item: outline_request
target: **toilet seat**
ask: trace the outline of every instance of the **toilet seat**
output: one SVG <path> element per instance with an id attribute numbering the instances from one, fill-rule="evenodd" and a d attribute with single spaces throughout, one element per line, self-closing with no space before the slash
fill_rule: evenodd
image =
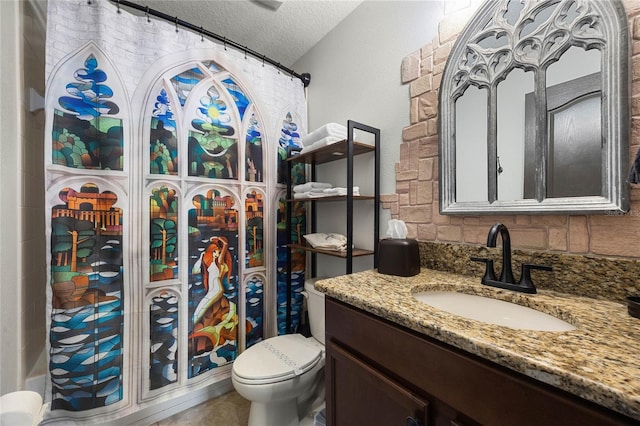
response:
<path id="1" fill-rule="evenodd" d="M 237 381 L 247 384 L 266 384 L 289 380 L 310 370 L 318 363 L 322 356 L 322 349 L 316 345 L 309 343 L 305 337 L 299 334 L 292 334 L 274 337 L 257 343 L 242 353 L 234 362 L 232 372 Z"/>

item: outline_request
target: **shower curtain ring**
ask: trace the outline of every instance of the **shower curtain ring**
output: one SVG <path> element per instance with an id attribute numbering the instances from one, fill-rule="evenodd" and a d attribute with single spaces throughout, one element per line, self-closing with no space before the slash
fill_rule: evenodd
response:
<path id="1" fill-rule="evenodd" d="M 201 42 L 204 42 L 203 27 L 201 26 L 200 28 Z"/>
<path id="2" fill-rule="evenodd" d="M 278 62 L 277 66 L 278 70 L 278 74 L 282 73 L 281 72 L 281 66 L 279 62 Z"/>
<path id="3" fill-rule="evenodd" d="M 176 15 L 175 20 L 175 32 L 177 33 L 179 32 L 178 27 L 178 18 Z"/>
<path id="4" fill-rule="evenodd" d="M 244 49 L 244 58 L 246 61 L 247 57 L 247 46 L 245 46 Z"/>
<path id="5" fill-rule="evenodd" d="M 227 51 L 226 41 L 226 37 L 224 37 L 223 40 L 224 50 Z"/>
<path id="6" fill-rule="evenodd" d="M 262 67 L 264 67 L 265 59 L 265 55 L 262 55 Z"/>
<path id="7" fill-rule="evenodd" d="M 147 19 L 148 24 L 149 23 L 152 21 L 150 21 L 149 12 L 149 8 L 147 5 L 146 8 L 145 15 Z"/>
<path id="8" fill-rule="evenodd" d="M 121 13 L 120 6 L 120 0 L 117 0 L 117 13 L 119 14 Z"/>

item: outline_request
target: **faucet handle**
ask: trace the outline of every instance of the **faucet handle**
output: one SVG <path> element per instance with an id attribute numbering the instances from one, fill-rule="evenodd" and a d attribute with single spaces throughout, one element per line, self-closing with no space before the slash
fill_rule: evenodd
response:
<path id="1" fill-rule="evenodd" d="M 530 272 L 532 269 L 548 271 L 552 271 L 553 269 L 552 267 L 544 265 L 539 265 L 533 264 L 523 263 L 521 276 L 518 285 L 528 290 L 525 292 L 533 293 L 537 292 L 536 288 L 532 281 Z"/>
<path id="2" fill-rule="evenodd" d="M 474 257 L 470 257 L 470 260 L 477 262 L 485 263 L 486 265 L 485 273 L 481 281 L 484 285 L 488 280 L 496 281 L 496 277 L 495 275 L 494 268 L 493 259 Z"/>

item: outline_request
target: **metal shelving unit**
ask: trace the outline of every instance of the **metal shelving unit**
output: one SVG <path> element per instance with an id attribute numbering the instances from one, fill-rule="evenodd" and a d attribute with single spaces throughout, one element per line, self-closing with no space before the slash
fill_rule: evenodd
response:
<path id="1" fill-rule="evenodd" d="M 380 130 L 349 119 L 347 123 L 348 135 L 347 139 L 334 143 L 306 153 L 291 153 L 287 160 L 287 170 L 288 178 L 286 211 L 287 219 L 287 270 L 291 272 L 291 250 L 302 250 L 312 253 L 312 275 L 316 276 L 316 263 L 315 254 L 328 255 L 345 259 L 345 274 L 351 274 L 353 269 L 353 257 L 373 255 L 374 269 L 378 265 L 378 257 L 380 190 Z M 293 244 L 291 238 L 291 226 L 292 204 L 296 202 L 307 202 L 311 204 L 311 232 L 316 232 L 316 203 L 342 201 L 347 204 L 346 225 L 347 250 L 343 252 L 315 249 L 305 244 Z M 314 181 L 316 176 L 316 166 L 339 160 L 346 160 L 346 182 L 347 194 L 343 196 L 337 196 L 314 198 L 293 198 L 291 170 L 294 164 L 304 163 L 311 165 L 311 177 L 310 181 Z M 373 201 L 374 215 L 373 250 L 358 248 L 353 246 L 354 237 L 353 232 L 354 220 L 353 216 L 354 208 L 354 203 L 364 200 Z M 354 155 L 374 154 L 374 194 L 353 196 L 354 176 Z M 362 143 L 354 140 L 354 130 L 360 131 L 372 134 L 374 138 L 374 144 Z M 290 330 L 291 277 L 288 273 L 287 280 L 287 330 Z"/>

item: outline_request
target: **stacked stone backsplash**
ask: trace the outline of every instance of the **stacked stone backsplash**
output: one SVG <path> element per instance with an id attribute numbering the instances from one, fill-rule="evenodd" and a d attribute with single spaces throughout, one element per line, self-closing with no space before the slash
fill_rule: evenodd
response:
<path id="1" fill-rule="evenodd" d="M 445 63 L 459 33 L 482 2 L 481 0 L 448 0 L 444 2 L 444 17 L 438 28 L 438 34 L 429 44 L 403 59 L 401 69 L 403 83 L 409 85 L 410 99 L 410 125 L 403 129 L 403 141 L 400 148 L 400 160 L 396 165 L 396 194 L 381 195 L 382 207 L 390 209 L 392 218 L 404 220 L 407 225 L 410 237 L 420 240 L 422 266 L 482 277 L 484 266 L 470 261 L 468 257 L 492 254 L 499 272 L 499 250 L 484 247 L 489 229 L 494 223 L 501 222 L 509 228 L 514 255 L 514 272 L 518 278 L 521 261 L 554 266 L 553 273 L 536 271 L 532 274 L 538 287 L 593 297 L 599 297 L 620 301 L 630 294 L 640 294 L 640 185 L 630 185 L 630 211 L 624 214 L 596 215 L 587 214 L 450 216 L 439 214 L 438 173 L 438 92 Z M 640 147 L 640 0 L 624 0 L 631 35 L 632 79 L 630 162 Z"/>

